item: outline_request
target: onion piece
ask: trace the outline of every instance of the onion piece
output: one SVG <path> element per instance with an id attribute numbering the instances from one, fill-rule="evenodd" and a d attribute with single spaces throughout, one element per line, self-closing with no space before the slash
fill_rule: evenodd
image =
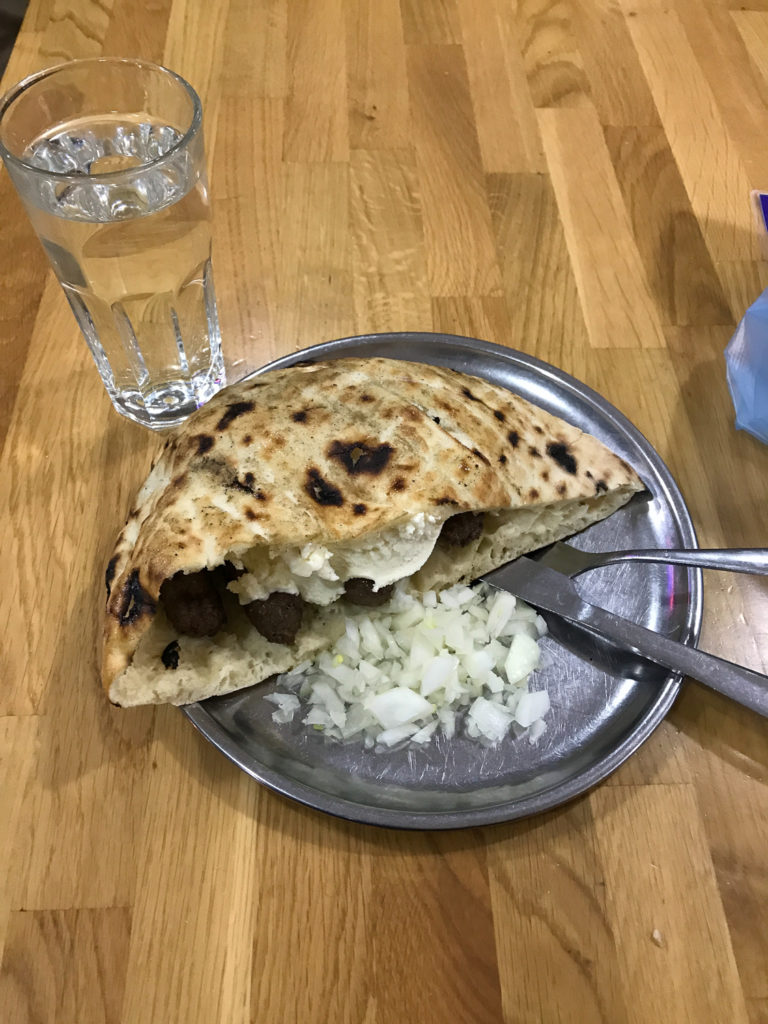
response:
<path id="1" fill-rule="evenodd" d="M 425 667 L 421 683 L 420 693 L 423 697 L 427 697 L 438 689 L 444 688 L 455 673 L 460 660 L 454 656 L 444 654 L 432 659 Z"/>
<path id="2" fill-rule="evenodd" d="M 478 697 L 471 706 L 468 713 L 468 717 L 474 724 L 479 733 L 485 737 L 492 743 L 497 743 L 506 735 L 513 721 L 512 713 L 504 706 L 488 700 L 482 697 Z"/>
<path id="3" fill-rule="evenodd" d="M 515 684 L 523 680 L 537 667 L 539 660 L 539 650 L 537 642 L 525 633 L 516 633 L 513 637 L 505 663 L 505 670 L 509 684 Z"/>
<path id="4" fill-rule="evenodd" d="M 376 737 L 376 742 L 388 746 L 392 746 L 401 741 L 409 738 L 419 731 L 419 727 L 411 723 L 403 724 L 380 732 Z"/>
<path id="5" fill-rule="evenodd" d="M 296 711 L 300 708 L 300 702 L 298 696 L 292 693 L 287 693 L 275 692 L 265 696 L 266 700 L 276 705 L 276 709 L 272 714 L 272 720 L 279 724 L 286 724 L 292 721 Z"/>
<path id="6" fill-rule="evenodd" d="M 433 713 L 433 707 L 428 701 L 413 690 L 406 687 L 395 687 L 391 689 L 367 698 L 364 705 L 374 716 L 385 729 L 390 729 L 412 722 L 421 717 L 425 717 Z"/>
<path id="7" fill-rule="evenodd" d="M 550 710 L 550 701 L 547 691 L 537 691 L 523 694 L 520 699 L 515 710 L 515 721 L 524 728 L 530 727 L 533 723 L 542 718 Z"/>

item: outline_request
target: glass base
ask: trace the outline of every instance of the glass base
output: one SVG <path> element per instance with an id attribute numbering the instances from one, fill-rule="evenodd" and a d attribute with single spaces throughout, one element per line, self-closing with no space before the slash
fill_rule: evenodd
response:
<path id="1" fill-rule="evenodd" d="M 108 388 L 114 407 L 118 413 L 145 427 L 156 430 L 164 430 L 178 426 L 187 419 L 189 415 L 204 404 L 227 383 L 223 361 L 206 373 L 192 378 L 167 382 L 146 393 L 136 390 L 124 389 L 116 392 Z"/>

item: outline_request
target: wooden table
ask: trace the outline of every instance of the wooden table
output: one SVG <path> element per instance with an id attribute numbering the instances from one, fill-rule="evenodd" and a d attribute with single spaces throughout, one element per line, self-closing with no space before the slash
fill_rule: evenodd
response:
<path id="1" fill-rule="evenodd" d="M 482 1022 L 768 1022 L 768 736 L 765 722 L 690 682 L 666 721 L 630 762 L 585 799 L 527 822 L 452 834 L 400 834 L 331 820 L 261 789 L 204 742 L 173 707 L 120 711 L 107 705 L 96 677 L 104 563 L 159 440 L 114 414 L 54 276 L 4 172 L 0 177 L 2 620 L 0 700 L 0 1019 L 4 1022 L 160 1024 Z M 601 391 L 648 435 L 680 482 L 704 546 L 765 545 L 768 449 L 734 428 L 722 351 L 742 313 L 768 283 L 749 207 L 749 188 L 768 187 L 768 4 L 763 0 L 219 0 L 32 0 L 3 84 L 61 59 L 96 54 L 139 55 L 165 63 L 190 79 L 203 96 L 214 211 L 217 290 L 230 373 L 236 377 L 278 355 L 321 340 L 370 331 L 439 330 L 489 339 L 549 360 Z M 707 577 L 703 647 L 759 669 L 768 670 L 768 590 L 763 580 L 722 575 Z"/>

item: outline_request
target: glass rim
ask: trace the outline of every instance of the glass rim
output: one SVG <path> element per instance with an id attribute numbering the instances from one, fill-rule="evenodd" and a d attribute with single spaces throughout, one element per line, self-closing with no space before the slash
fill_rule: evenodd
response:
<path id="1" fill-rule="evenodd" d="M 71 60 L 31 73 L 0 96 L 0 155 L 4 162 L 13 164 L 20 170 L 49 180 L 68 181 L 81 181 L 85 178 L 94 182 L 114 182 L 162 164 L 184 148 L 199 132 L 202 126 L 202 103 L 195 89 L 181 75 L 162 65 L 139 58 L 101 57 L 90 57 Z M 128 65 L 162 73 L 176 80 L 184 89 L 192 101 L 193 109 L 190 125 L 181 137 L 162 155 L 127 168 L 87 175 L 81 173 L 63 172 L 45 169 L 18 156 L 6 147 L 2 139 L 2 121 L 8 110 L 21 94 L 38 82 L 66 69 L 96 64 Z"/>

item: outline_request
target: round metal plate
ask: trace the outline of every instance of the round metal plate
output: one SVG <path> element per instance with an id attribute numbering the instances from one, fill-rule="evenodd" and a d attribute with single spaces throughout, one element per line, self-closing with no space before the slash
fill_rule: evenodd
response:
<path id="1" fill-rule="evenodd" d="M 680 678 L 550 619 L 550 635 L 543 641 L 545 666 L 537 674 L 552 699 L 547 731 L 535 745 L 511 736 L 491 750 L 461 736 L 446 740 L 441 734 L 425 749 L 375 753 L 356 743 L 338 746 L 296 722 L 284 727 L 272 722 L 273 705 L 262 698 L 273 686 L 264 684 L 182 708 L 194 725 L 218 748 L 258 782 L 313 808 L 356 821 L 399 828 L 442 829 L 484 825 L 523 817 L 558 806 L 599 783 L 637 749 L 664 717 L 678 693 Z M 597 393 L 552 366 L 516 351 L 468 338 L 438 334 L 403 333 L 361 336 L 329 342 L 283 357 L 258 372 L 302 361 L 376 355 L 447 366 L 501 385 L 596 436 L 635 467 L 653 495 L 651 502 L 630 505 L 575 538 L 576 545 L 587 550 L 647 547 L 697 547 L 696 536 L 684 500 L 661 458 L 631 423 Z M 701 620 L 701 572 L 672 566 L 627 564 L 599 569 L 580 577 L 579 586 L 586 599 L 685 643 L 696 644 Z"/>

